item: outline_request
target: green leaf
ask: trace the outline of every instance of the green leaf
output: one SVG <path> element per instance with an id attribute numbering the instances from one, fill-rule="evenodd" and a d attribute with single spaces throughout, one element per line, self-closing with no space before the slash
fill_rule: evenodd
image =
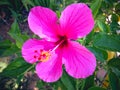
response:
<path id="1" fill-rule="evenodd" d="M 53 82 L 54 90 L 67 90 L 67 87 L 63 84 L 61 80 L 58 81 L 54 83 Z"/>
<path id="2" fill-rule="evenodd" d="M 15 33 L 16 34 L 21 33 L 20 30 L 19 26 L 16 20 L 13 21 L 15 22 L 13 22 L 10 30 L 9 33 Z"/>
<path id="3" fill-rule="evenodd" d="M 0 56 L 6 51 L 4 50 L 8 50 L 11 46 L 11 42 L 8 40 L 3 40 L 5 41 L 0 41 Z"/>
<path id="4" fill-rule="evenodd" d="M 116 12 L 119 16 L 120 14 L 120 3 L 117 3 L 117 5 L 115 7 Z"/>
<path id="5" fill-rule="evenodd" d="M 107 26 L 103 21 L 97 20 L 97 24 L 101 31 L 106 32 L 108 32 L 109 31 Z"/>
<path id="6" fill-rule="evenodd" d="M 90 45 L 88 44 L 91 43 L 92 39 L 93 41 L 94 35 L 94 30 L 92 30 L 86 37 L 85 39 L 86 45 Z"/>
<path id="7" fill-rule="evenodd" d="M 45 7 L 49 7 L 50 3 L 50 0 L 35 0 L 32 2 L 36 5 L 40 5 Z"/>
<path id="8" fill-rule="evenodd" d="M 114 74 L 111 70 L 109 73 L 109 79 L 112 90 L 120 90 L 120 78 L 118 78 L 115 74 L 115 72 Z"/>
<path id="9" fill-rule="evenodd" d="M 118 35 L 114 36 L 114 35 L 100 34 L 99 34 L 97 35 L 96 35 L 95 39 L 93 41 L 93 45 L 96 47 L 102 48 L 102 49 L 114 51 L 120 51 L 120 38 L 119 40 L 120 36 Z"/>
<path id="10" fill-rule="evenodd" d="M 112 72 L 116 74 L 116 76 L 120 78 L 120 70 L 117 69 L 119 68 L 111 67 Z"/>
<path id="11" fill-rule="evenodd" d="M 107 59 L 108 55 L 106 51 L 99 48 L 93 47 L 88 47 L 89 50 L 94 53 L 97 59 L 98 60 L 103 62 L 104 61 Z"/>
<path id="12" fill-rule="evenodd" d="M 112 14 L 111 20 L 113 21 L 111 22 L 117 22 L 118 21 L 118 17 L 120 17 L 116 14 Z"/>
<path id="13" fill-rule="evenodd" d="M 120 58 L 114 58 L 110 60 L 109 59 L 108 65 L 109 67 L 113 67 L 118 69 L 119 71 L 120 69 Z"/>
<path id="14" fill-rule="evenodd" d="M 68 90 L 75 90 L 75 87 L 72 80 L 71 81 L 71 77 L 69 76 L 64 72 L 62 75 L 61 80 L 62 82 Z"/>
<path id="15" fill-rule="evenodd" d="M 1 49 L 4 48 L 2 49 L 9 48 L 11 47 L 11 41 L 9 40 L 3 40 L 5 41 L 0 41 L 0 49 Z"/>
<path id="16" fill-rule="evenodd" d="M 29 6 L 28 8 L 29 5 L 34 6 L 35 6 L 33 1 L 29 0 L 22 0 L 22 2 L 27 11 L 29 10 Z"/>
<path id="17" fill-rule="evenodd" d="M 18 76 L 23 74 L 27 71 L 33 67 L 32 65 L 25 62 L 23 58 L 21 58 L 21 57 L 16 59 L 8 65 L 7 68 L 4 69 L 2 73 L 0 73 L 0 76 L 15 77 L 19 77 Z"/>
<path id="18" fill-rule="evenodd" d="M 81 90 L 89 90 L 87 89 L 91 87 L 94 86 L 94 75 L 93 75 L 89 77 L 84 80 L 83 85 Z"/>
<path id="19" fill-rule="evenodd" d="M 96 16 L 99 11 L 102 1 L 103 0 L 94 0 L 90 6 L 91 6 L 92 12 L 95 19 L 96 17 Z"/>
<path id="20" fill-rule="evenodd" d="M 15 44 L 11 44 L 11 47 L 5 50 L 4 51 L 1 55 L 2 56 L 8 56 L 13 55 L 19 52 L 20 52 L 20 50 Z"/>
<path id="21" fill-rule="evenodd" d="M 18 48 L 21 48 L 23 43 L 25 43 L 23 42 L 29 38 L 29 36 L 25 35 L 23 35 L 21 34 L 19 26 L 16 20 L 15 20 L 11 27 L 10 31 L 8 33 L 16 42 L 16 46 L 17 44 Z"/>
<path id="22" fill-rule="evenodd" d="M 92 87 L 87 90 L 106 90 L 106 89 L 99 87 Z"/>
<path id="23" fill-rule="evenodd" d="M 0 5 L 9 5 L 11 4 L 7 1 L 0 1 Z"/>

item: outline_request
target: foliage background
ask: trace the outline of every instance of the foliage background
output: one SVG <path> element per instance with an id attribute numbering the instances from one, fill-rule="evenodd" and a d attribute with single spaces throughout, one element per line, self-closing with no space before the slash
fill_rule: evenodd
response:
<path id="1" fill-rule="evenodd" d="M 0 90 L 120 90 L 120 58 L 119 54 L 120 50 L 120 0 L 1 0 L 0 3 L 0 73 Z M 32 65 L 25 62 L 21 55 L 21 49 L 22 45 L 25 41 L 26 40 L 30 38 L 39 38 L 31 32 L 30 32 L 29 28 L 27 24 L 27 17 L 29 12 L 32 7 L 40 5 L 46 7 L 50 8 L 56 12 L 58 16 L 60 16 L 60 12 L 68 5 L 72 3 L 76 3 L 78 2 L 82 2 L 88 4 L 88 5 L 92 10 L 93 15 L 95 20 L 95 26 L 91 33 L 86 37 L 81 39 L 76 40 L 84 45 L 90 50 L 94 53 L 97 59 L 97 65 L 95 73 L 91 76 L 85 79 L 75 79 L 71 77 L 64 71 L 64 72 L 60 80 L 54 83 L 46 83 L 40 80 L 39 79 L 35 73 L 34 70 L 35 65 Z"/>

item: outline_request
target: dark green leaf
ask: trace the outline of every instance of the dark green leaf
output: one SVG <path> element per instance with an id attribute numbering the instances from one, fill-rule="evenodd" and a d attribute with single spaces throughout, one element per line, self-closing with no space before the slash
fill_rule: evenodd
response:
<path id="1" fill-rule="evenodd" d="M 61 80 L 58 81 L 54 83 L 53 84 L 55 90 L 60 90 L 58 89 L 67 90 L 67 88 Z"/>
<path id="2" fill-rule="evenodd" d="M 8 40 L 3 40 L 5 41 L 0 41 L 0 56 L 6 51 L 4 50 L 8 50 L 11 46 L 11 42 Z"/>
<path id="3" fill-rule="evenodd" d="M 120 36 L 118 35 L 114 36 L 114 35 L 100 34 L 96 35 L 96 36 L 93 42 L 94 47 L 95 46 L 106 50 L 116 51 L 120 51 L 120 39 L 119 41 Z"/>
<path id="4" fill-rule="evenodd" d="M 11 47 L 5 50 L 4 51 L 1 55 L 2 56 L 9 56 L 17 53 L 21 51 L 20 50 L 15 44 L 11 44 Z"/>
<path id="5" fill-rule="evenodd" d="M 112 90 L 120 90 L 120 78 L 118 78 L 115 74 L 115 72 L 114 74 L 111 70 L 109 73 L 109 79 Z"/>
<path id="6" fill-rule="evenodd" d="M 50 3 L 50 0 L 35 0 L 32 2 L 36 5 L 40 5 L 45 7 L 49 7 Z"/>
<path id="7" fill-rule="evenodd" d="M 112 72 L 116 74 L 116 76 L 120 78 L 120 70 L 118 68 L 112 67 L 111 68 Z"/>
<path id="8" fill-rule="evenodd" d="M 117 3 L 116 7 L 115 5 L 116 12 L 119 16 L 120 14 L 120 3 Z"/>
<path id="9" fill-rule="evenodd" d="M 72 80 L 70 78 L 72 77 L 68 76 L 65 72 L 62 74 L 61 80 L 62 82 L 68 90 L 75 90 L 75 88 Z"/>
<path id="10" fill-rule="evenodd" d="M 10 48 L 11 46 L 11 41 L 7 40 L 3 40 L 5 41 L 0 41 L 0 49 Z"/>
<path id="11" fill-rule="evenodd" d="M 25 43 L 23 42 L 29 38 L 30 37 L 26 35 L 22 35 L 20 31 L 18 23 L 15 21 L 17 20 L 15 20 L 11 27 L 10 31 L 8 32 L 11 37 L 16 41 L 16 46 L 17 44 L 18 48 L 21 48 L 23 43 Z"/>
<path id="12" fill-rule="evenodd" d="M 89 46 L 90 41 L 91 43 L 94 37 L 94 30 L 92 30 L 86 37 L 85 41 L 87 46 L 88 44 Z"/>
<path id="13" fill-rule="evenodd" d="M 106 90 L 106 89 L 99 87 L 92 87 L 87 90 Z"/>
<path id="14" fill-rule="evenodd" d="M 83 83 L 82 89 L 80 90 L 89 90 L 87 89 L 93 86 L 94 86 L 94 75 L 91 76 L 85 79 L 85 81 Z"/>
<path id="15" fill-rule="evenodd" d="M 120 24 L 119 26 L 118 22 L 114 22 L 110 23 L 110 29 L 112 33 L 116 33 L 116 31 L 120 29 Z"/>
<path id="16" fill-rule="evenodd" d="M 117 22 L 118 20 L 118 15 L 114 14 L 113 13 L 111 18 L 112 22 Z"/>
<path id="17" fill-rule="evenodd" d="M 105 61 L 107 59 L 108 55 L 106 51 L 99 48 L 93 47 L 88 47 L 89 50 L 94 53 L 97 59 L 97 60 L 101 61 Z"/>
<path id="18" fill-rule="evenodd" d="M 120 58 L 114 58 L 110 60 L 109 59 L 108 66 L 110 67 L 114 67 L 118 69 L 119 71 L 120 69 Z"/>
<path id="19" fill-rule="evenodd" d="M 96 16 L 100 8 L 102 1 L 103 0 L 94 0 L 91 5 L 91 7 L 94 18 L 96 18 Z"/>
<path id="20" fill-rule="evenodd" d="M 0 5 L 10 5 L 10 3 L 6 0 L 2 1 L 0 1 Z"/>
<path id="21" fill-rule="evenodd" d="M 2 73 L 0 73 L 0 76 L 15 77 L 19 77 L 18 76 L 23 74 L 27 71 L 32 67 L 34 67 L 32 65 L 25 62 L 23 58 L 18 58 L 16 59 L 7 66 L 8 67 L 4 69 Z"/>

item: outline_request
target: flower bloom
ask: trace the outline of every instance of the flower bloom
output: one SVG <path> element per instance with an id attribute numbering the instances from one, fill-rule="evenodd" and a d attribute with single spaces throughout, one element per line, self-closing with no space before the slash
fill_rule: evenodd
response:
<path id="1" fill-rule="evenodd" d="M 31 10 L 28 17 L 28 23 L 30 28 L 33 32 L 35 34 L 41 37 L 43 39 L 39 40 L 35 39 L 30 39 L 26 41 L 23 45 L 22 50 L 22 55 L 26 62 L 31 63 L 31 64 L 37 62 L 36 67 L 36 72 L 40 79 L 47 82 L 52 82 L 56 81 L 61 77 L 62 73 L 62 65 L 64 65 L 66 72 L 71 76 L 75 78 L 85 78 L 93 74 L 94 71 L 96 66 L 96 59 L 93 53 L 92 53 L 86 48 L 75 41 L 79 38 L 85 37 L 86 35 L 90 33 L 94 26 L 94 21 L 91 10 L 90 9 L 86 4 L 82 3 L 75 3 L 77 4 L 72 4 L 66 7 L 61 13 L 61 16 L 58 20 L 56 13 L 50 9 L 45 7 L 37 6 L 31 9 Z"/>

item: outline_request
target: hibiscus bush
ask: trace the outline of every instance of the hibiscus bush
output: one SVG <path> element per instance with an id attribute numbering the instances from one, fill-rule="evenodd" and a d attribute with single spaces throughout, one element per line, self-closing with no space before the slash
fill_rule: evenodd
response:
<path id="1" fill-rule="evenodd" d="M 0 90 L 120 90 L 120 36 L 120 0 L 58 0 L 2 0 L 0 3 L 0 57 Z M 7 27 L 7 30 L 4 29 Z"/>

